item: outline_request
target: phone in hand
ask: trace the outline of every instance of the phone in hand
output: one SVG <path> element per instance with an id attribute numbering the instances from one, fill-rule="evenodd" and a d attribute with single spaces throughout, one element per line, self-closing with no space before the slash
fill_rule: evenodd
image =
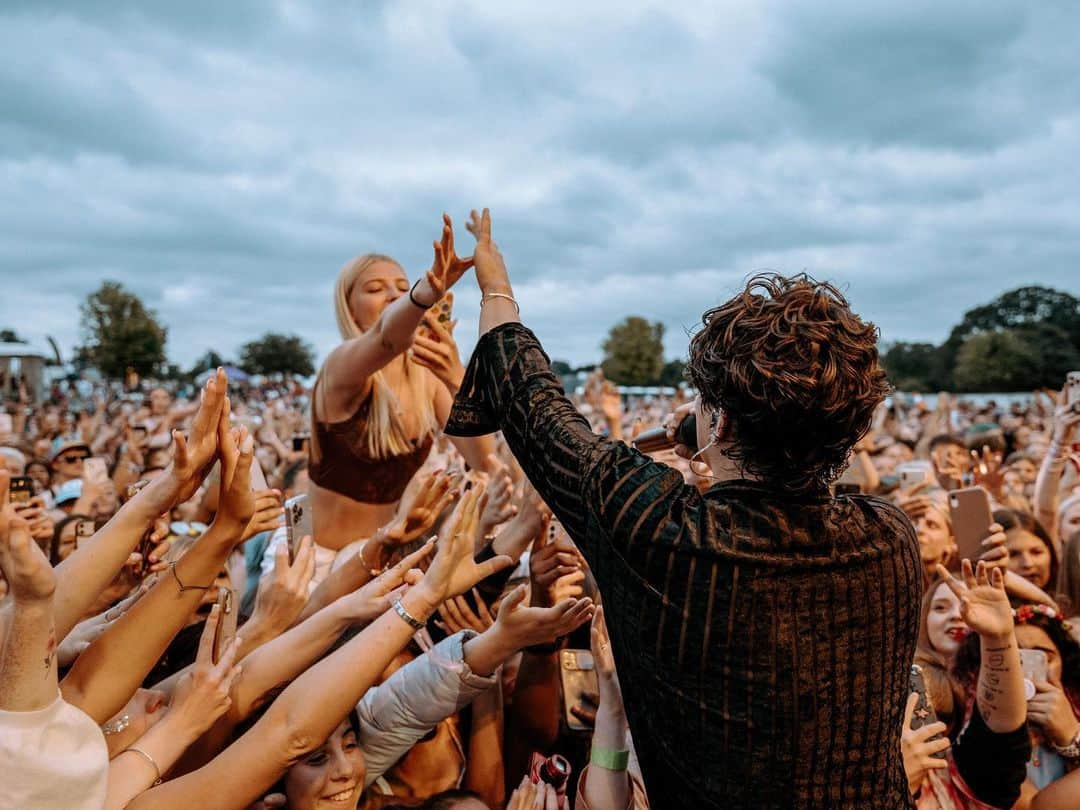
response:
<path id="1" fill-rule="evenodd" d="M 96 524 L 94 520 L 88 518 L 79 520 L 76 525 L 75 532 L 75 543 L 74 548 L 77 549 L 81 543 L 93 537 L 96 531 Z"/>
<path id="2" fill-rule="evenodd" d="M 11 414 L 4 412 L 0 412 L 0 434 L 4 435 L 9 434 L 13 431 L 13 419 Z"/>
<path id="3" fill-rule="evenodd" d="M 107 465 L 104 459 L 97 457 L 90 457 L 85 460 L 83 469 L 86 480 L 94 483 L 100 486 L 104 486 L 108 480 L 108 472 Z"/>
<path id="4" fill-rule="evenodd" d="M 563 704 L 563 718 L 568 730 L 579 732 L 593 730 L 572 712 L 573 708 L 585 706 L 585 694 L 597 695 L 599 691 L 598 677 L 591 651 L 582 649 L 565 649 L 560 652 L 560 675 Z"/>
<path id="5" fill-rule="evenodd" d="M 969 487 L 955 490 L 948 493 L 948 501 L 958 553 L 954 562 L 954 568 L 958 570 L 962 559 L 969 559 L 974 563 L 984 551 L 982 543 L 990 534 L 989 528 L 993 521 L 989 496 L 985 489 L 978 487 Z"/>
<path id="6" fill-rule="evenodd" d="M 931 724 L 937 722 L 938 718 L 929 697 L 922 668 L 917 664 L 912 664 L 909 676 L 909 691 L 919 695 L 918 700 L 912 714 L 910 729 L 915 730 Z M 947 749 L 933 754 L 934 758 L 946 759 Z M 930 741 L 941 739 L 943 735 L 937 733 Z"/>
<path id="7" fill-rule="evenodd" d="M 304 536 L 313 536 L 312 517 L 308 496 L 305 494 L 301 494 L 287 500 L 284 505 L 285 521 L 290 565 L 294 562 L 301 542 Z"/>
<path id="8" fill-rule="evenodd" d="M 1036 696 L 1036 683 L 1046 682 L 1048 674 L 1048 661 L 1046 653 L 1041 650 L 1020 648 L 1019 652 L 1024 679 L 1025 697 L 1028 702 Z"/>
<path id="9" fill-rule="evenodd" d="M 1071 371 L 1067 373 L 1066 382 L 1066 402 L 1076 410 L 1080 403 L 1080 371 Z"/>
<path id="10" fill-rule="evenodd" d="M 931 461 L 919 460 L 905 462 L 897 466 L 896 471 L 899 478 L 899 489 L 904 490 L 909 490 L 924 484 L 933 484 L 935 480 L 934 469 Z"/>
<path id="11" fill-rule="evenodd" d="M 213 640 L 212 653 L 212 663 L 217 664 L 220 660 L 224 650 L 236 634 L 238 619 L 238 613 L 235 593 L 230 587 L 221 587 L 218 592 L 217 603 L 219 608 L 218 623 Z"/>
<path id="12" fill-rule="evenodd" d="M 10 479 L 9 488 L 9 500 L 14 505 L 20 505 L 29 503 L 34 495 L 34 482 L 31 477 L 23 475 L 24 476 L 14 476 Z"/>
<path id="13" fill-rule="evenodd" d="M 309 440 L 309 434 L 303 433 L 297 433 L 292 436 L 292 448 L 293 452 L 307 452 L 307 444 Z"/>

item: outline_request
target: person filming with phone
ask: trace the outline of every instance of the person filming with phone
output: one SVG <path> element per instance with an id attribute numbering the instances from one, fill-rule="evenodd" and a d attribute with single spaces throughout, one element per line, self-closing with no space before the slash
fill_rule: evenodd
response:
<path id="1" fill-rule="evenodd" d="M 600 587 L 630 726 L 649 796 L 678 798 L 679 806 L 702 808 L 907 808 L 912 804 L 898 746 L 919 619 L 922 568 L 913 525 L 897 507 L 870 496 L 831 497 L 829 490 L 889 389 L 878 359 L 876 327 L 858 318 L 836 287 L 804 276 L 757 275 L 736 296 L 704 313 L 702 327 L 690 342 L 688 370 L 698 398 L 667 421 L 673 434 L 690 411 L 696 416 L 696 449 L 678 448 L 707 463 L 714 484 L 702 494 L 676 471 L 623 444 L 597 436 L 566 397 L 537 337 L 522 324 L 509 275 L 491 234 L 491 216 L 486 210 L 468 225 L 476 238 L 475 271 L 482 295 L 479 339 L 448 423 L 447 433 L 477 436 L 500 428 L 524 472 L 581 548 Z"/>

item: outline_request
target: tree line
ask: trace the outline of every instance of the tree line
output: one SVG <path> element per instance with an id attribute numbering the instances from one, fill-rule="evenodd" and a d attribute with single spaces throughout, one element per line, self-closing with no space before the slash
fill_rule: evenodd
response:
<path id="1" fill-rule="evenodd" d="M 1045 286 L 1023 286 L 1003 294 L 990 302 L 967 311 L 942 344 L 900 341 L 882 345 L 882 362 L 894 387 L 903 391 L 1011 392 L 1059 386 L 1068 371 L 1080 369 L 1080 298 Z M 310 377 L 315 371 L 315 350 L 298 335 L 270 332 L 241 346 L 234 364 L 210 349 L 187 371 L 166 360 L 167 328 L 159 322 L 156 313 L 118 282 L 107 281 L 85 299 L 80 310 L 81 341 L 73 358 L 77 367 L 95 367 L 107 378 L 120 379 L 132 371 L 144 377 L 189 378 L 221 365 L 233 364 L 251 374 L 286 374 Z M 684 360 L 664 358 L 664 324 L 634 315 L 613 326 L 602 344 L 604 376 L 617 384 L 634 386 L 677 385 L 684 380 Z M 554 360 L 552 369 L 563 375 L 575 370 L 566 361 Z M 1 330 L 0 339 L 19 339 L 11 330 Z"/>

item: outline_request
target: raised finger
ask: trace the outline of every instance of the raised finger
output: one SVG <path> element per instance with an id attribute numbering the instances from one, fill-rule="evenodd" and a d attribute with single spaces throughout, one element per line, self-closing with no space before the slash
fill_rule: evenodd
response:
<path id="1" fill-rule="evenodd" d="M 238 634 L 228 641 L 217 664 L 214 666 L 214 670 L 217 675 L 222 678 L 226 677 L 234 665 L 241 641 L 241 637 Z"/>
<path id="2" fill-rule="evenodd" d="M 957 598 L 963 598 L 967 589 L 965 585 L 954 577 L 951 574 L 942 564 L 935 565 L 935 572 L 950 588 Z"/>

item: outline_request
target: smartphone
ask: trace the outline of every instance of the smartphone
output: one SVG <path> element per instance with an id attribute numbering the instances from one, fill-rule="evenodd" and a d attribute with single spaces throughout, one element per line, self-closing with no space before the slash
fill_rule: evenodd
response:
<path id="1" fill-rule="evenodd" d="M 95 534 L 97 527 L 95 521 L 91 519 L 82 519 L 77 522 L 75 530 L 75 544 L 74 548 L 76 549 L 85 541 L 91 538 Z"/>
<path id="2" fill-rule="evenodd" d="M 1024 680 L 1025 696 L 1027 701 L 1033 700 L 1037 692 L 1035 684 L 1041 682 L 1046 682 L 1048 670 L 1048 661 L 1046 653 L 1042 650 L 1026 649 L 1021 648 L 1019 652 Z"/>
<path id="3" fill-rule="evenodd" d="M 449 324 L 452 319 L 452 312 L 454 297 L 453 291 L 449 291 L 433 306 L 432 311 L 438 322 L 449 328 Z"/>
<path id="4" fill-rule="evenodd" d="M 309 439 L 309 435 L 305 433 L 303 434 L 294 434 L 292 438 L 292 448 L 293 452 L 307 452 L 307 443 Z"/>
<path id="5" fill-rule="evenodd" d="M 579 719 L 571 710 L 576 706 L 583 706 L 586 702 L 584 698 L 585 694 L 599 695 L 598 679 L 591 651 L 582 649 L 565 649 L 560 652 L 560 675 L 562 690 L 564 722 L 570 731 L 592 731 L 592 728 Z"/>
<path id="6" fill-rule="evenodd" d="M 6 413 L 0 413 L 0 434 L 10 434 L 13 430 L 13 419 L 11 414 Z"/>
<path id="7" fill-rule="evenodd" d="M 913 731 L 938 721 L 937 715 L 929 698 L 922 669 L 918 664 L 913 664 L 910 669 L 909 680 L 909 691 L 920 695 L 913 712 L 910 726 Z M 946 759 L 947 749 L 933 754 L 934 758 Z M 941 739 L 942 734 L 936 734 L 931 740 Z"/>
<path id="8" fill-rule="evenodd" d="M 304 536 L 313 536 L 311 508 L 306 494 L 301 494 L 287 500 L 284 505 L 286 532 L 290 565 L 294 562 L 301 542 Z"/>
<path id="9" fill-rule="evenodd" d="M 923 484 L 933 484 L 935 480 L 933 466 L 931 462 L 923 460 L 915 460 L 899 464 L 896 469 L 899 480 L 899 487 L 903 490 L 909 490 Z"/>
<path id="10" fill-rule="evenodd" d="M 24 504 L 29 502 L 34 496 L 34 483 L 32 478 L 25 476 L 13 476 L 10 481 L 9 488 L 9 499 L 12 504 Z"/>
<path id="11" fill-rule="evenodd" d="M 974 563 L 983 552 L 982 543 L 990 534 L 989 528 L 993 521 L 989 495 L 982 487 L 967 487 L 949 492 L 948 500 L 958 552 L 954 562 L 954 568 L 958 570 L 962 559 L 969 559 Z"/>
<path id="12" fill-rule="evenodd" d="M 1066 390 L 1067 404 L 1071 405 L 1075 410 L 1080 402 L 1080 371 L 1071 371 L 1067 373 L 1066 382 Z"/>
<path id="13" fill-rule="evenodd" d="M 212 649 L 212 662 L 217 665 L 225 649 L 236 634 L 238 614 L 236 599 L 233 589 L 226 587 L 221 587 L 218 592 L 217 604 L 219 608 L 218 624 L 215 632 Z"/>
<path id="14" fill-rule="evenodd" d="M 104 459 L 97 457 L 90 457 L 85 460 L 84 465 L 84 474 L 87 479 L 103 485 L 108 479 L 108 471 L 106 463 Z"/>

